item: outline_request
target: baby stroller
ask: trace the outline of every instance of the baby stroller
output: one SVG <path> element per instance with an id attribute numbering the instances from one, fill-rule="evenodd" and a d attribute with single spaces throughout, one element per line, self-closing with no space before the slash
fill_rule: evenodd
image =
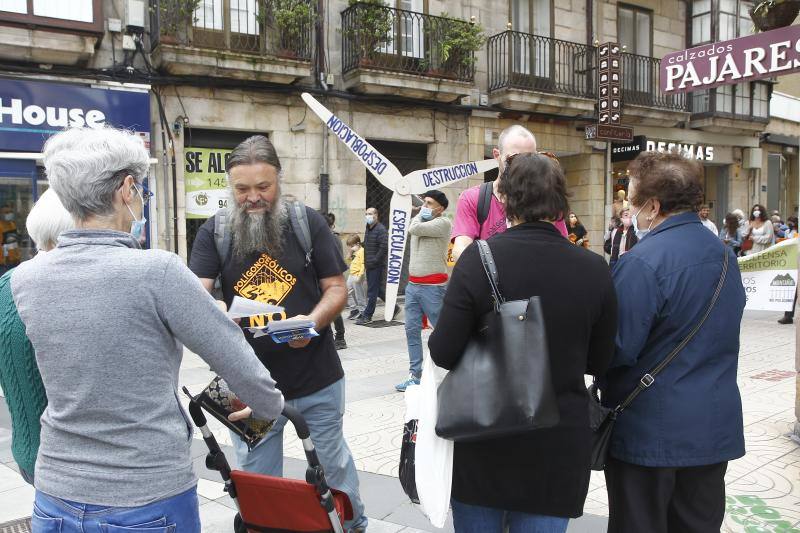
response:
<path id="1" fill-rule="evenodd" d="M 234 520 L 234 533 L 262 532 L 267 533 L 344 533 L 343 521 L 352 519 L 353 512 L 349 499 L 345 494 L 328 487 L 323 469 L 311 440 L 308 427 L 302 415 L 292 407 L 286 404 L 282 413 L 293 425 L 303 445 L 308 464 L 305 481 L 268 476 L 231 469 L 224 454 L 208 427 L 202 404 L 190 395 L 189 412 L 194 422 L 198 427 L 209 450 L 206 460 L 207 469 L 219 471 L 225 484 L 225 490 L 235 502 L 239 511 Z M 231 423 L 214 416 L 230 428 Z"/>

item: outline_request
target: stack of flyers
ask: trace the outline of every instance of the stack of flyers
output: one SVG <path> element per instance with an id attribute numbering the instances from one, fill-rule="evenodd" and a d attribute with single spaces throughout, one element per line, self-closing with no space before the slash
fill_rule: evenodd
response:
<path id="1" fill-rule="evenodd" d="M 288 319 L 290 320 L 270 321 L 267 326 L 255 328 L 253 327 L 247 328 L 253 335 L 254 339 L 265 335 L 269 335 L 275 343 L 282 343 L 316 337 L 319 335 L 315 330 L 315 326 L 314 322 L 308 319 Z"/>

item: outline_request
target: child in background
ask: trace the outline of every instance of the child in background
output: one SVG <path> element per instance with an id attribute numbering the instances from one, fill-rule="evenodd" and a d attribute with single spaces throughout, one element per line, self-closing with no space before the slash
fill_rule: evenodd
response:
<path id="1" fill-rule="evenodd" d="M 365 273 L 364 251 L 361 240 L 360 235 L 351 235 L 346 242 L 350 255 L 351 260 L 349 275 L 347 280 L 348 302 L 351 312 L 347 319 L 356 320 L 362 314 L 367 302 L 367 289 Z"/>

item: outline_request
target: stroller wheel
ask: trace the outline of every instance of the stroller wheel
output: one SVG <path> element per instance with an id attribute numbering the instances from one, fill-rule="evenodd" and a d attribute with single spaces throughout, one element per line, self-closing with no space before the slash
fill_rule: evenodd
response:
<path id="1" fill-rule="evenodd" d="M 234 519 L 234 532 L 237 533 L 247 533 L 247 530 L 243 523 L 243 521 L 240 514 L 238 513 L 237 513 Z"/>

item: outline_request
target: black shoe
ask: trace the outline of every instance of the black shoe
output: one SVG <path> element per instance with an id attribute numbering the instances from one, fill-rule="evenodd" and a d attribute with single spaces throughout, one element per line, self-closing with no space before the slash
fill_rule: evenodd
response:
<path id="1" fill-rule="evenodd" d="M 785 315 L 785 316 L 778 320 L 778 323 L 784 325 L 793 324 L 793 318 L 789 316 Z"/>
<path id="2" fill-rule="evenodd" d="M 373 321 L 371 317 L 366 317 L 368 316 L 361 315 L 359 319 L 357 320 L 355 324 L 358 325 L 365 325 L 371 323 Z"/>
<path id="3" fill-rule="evenodd" d="M 399 305 L 396 304 L 391 318 L 392 322 L 396 318 L 400 311 L 400 309 Z"/>
<path id="4" fill-rule="evenodd" d="M 357 310 L 353 310 L 349 315 L 347 318 L 349 319 L 347 320 L 354 320 L 358 318 L 361 313 Z"/>
<path id="5" fill-rule="evenodd" d="M 345 339 L 343 338 L 337 338 L 339 339 L 335 339 L 335 348 L 338 350 L 344 350 L 348 347 Z"/>

